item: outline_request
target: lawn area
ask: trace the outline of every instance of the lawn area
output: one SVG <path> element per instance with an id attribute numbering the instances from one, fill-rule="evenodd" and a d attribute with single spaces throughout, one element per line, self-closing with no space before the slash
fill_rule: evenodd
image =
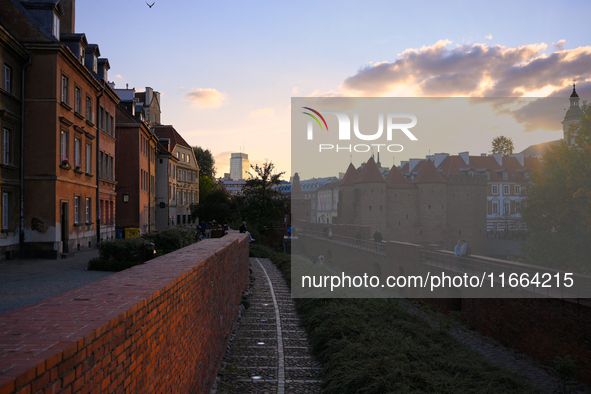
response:
<path id="1" fill-rule="evenodd" d="M 296 299 L 296 308 L 309 337 L 313 353 L 324 366 L 324 389 L 326 393 L 522 393 L 538 392 L 531 385 L 514 373 L 492 364 L 481 355 L 455 339 L 445 330 L 434 329 L 422 319 L 408 312 L 398 304 L 397 300 L 369 299 Z M 251 254 L 269 258 L 280 268 L 289 284 L 290 274 L 290 255 L 261 250 L 251 250 Z"/>

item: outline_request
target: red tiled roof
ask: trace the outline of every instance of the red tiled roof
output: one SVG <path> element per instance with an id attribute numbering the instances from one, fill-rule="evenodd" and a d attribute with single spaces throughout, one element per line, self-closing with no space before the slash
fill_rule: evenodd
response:
<path id="1" fill-rule="evenodd" d="M 173 126 L 169 125 L 163 125 L 159 126 L 155 126 L 154 129 L 155 134 L 160 138 L 170 138 L 170 151 L 173 151 L 177 144 L 191 149 L 191 147 L 183 138 L 174 128 Z"/>
<path id="2" fill-rule="evenodd" d="M 382 175 L 380 170 L 372 157 L 370 158 L 361 171 L 360 176 L 356 183 L 381 183 L 386 181 Z"/>
<path id="3" fill-rule="evenodd" d="M 347 169 L 345 175 L 339 184 L 339 186 L 351 186 L 355 184 L 360 175 L 359 173 L 353 165 L 352 162 Z"/>
<path id="4" fill-rule="evenodd" d="M 426 160 L 418 164 L 421 164 L 422 164 L 420 169 L 418 169 L 418 174 L 412 182 L 413 183 L 446 183 L 446 182 L 436 168 L 433 162 L 429 160 Z M 417 170 L 418 165 L 417 165 L 414 170 Z"/>
<path id="5" fill-rule="evenodd" d="M 390 170 L 386 178 L 386 181 L 390 187 L 391 186 L 399 188 L 413 188 L 414 186 L 408 182 L 402 173 L 398 170 L 396 166 L 393 166 Z"/>
<path id="6" fill-rule="evenodd" d="M 466 165 L 460 156 L 449 156 L 439 165 L 445 175 L 454 174 L 459 174 L 466 170 L 471 169 L 476 174 L 483 170 L 488 170 L 490 173 L 490 180 L 494 182 L 502 180 L 502 170 L 506 170 L 508 174 L 508 181 L 520 181 L 524 180 L 523 175 L 523 170 L 532 171 L 538 169 L 541 165 L 540 161 L 536 158 L 524 158 L 524 165 L 523 167 L 515 157 L 505 156 L 502 159 L 502 165 L 499 165 L 493 156 L 469 156 L 469 165 Z"/>

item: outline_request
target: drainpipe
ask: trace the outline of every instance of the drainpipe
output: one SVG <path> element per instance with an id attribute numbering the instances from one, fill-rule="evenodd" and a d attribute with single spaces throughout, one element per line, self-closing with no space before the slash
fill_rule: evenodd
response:
<path id="1" fill-rule="evenodd" d="M 100 143 L 100 129 L 99 124 L 100 120 L 100 100 L 104 93 L 105 85 L 105 81 L 103 77 L 100 92 L 97 97 L 97 118 L 96 122 L 97 136 L 95 161 L 96 165 L 96 198 L 96 208 L 97 228 L 96 232 L 97 238 L 97 247 L 101 241 L 100 235 L 101 231 L 100 202 L 100 186 L 99 165 Z"/>
<path id="2" fill-rule="evenodd" d="M 151 171 L 151 144 L 149 142 L 148 148 L 148 228 L 147 232 L 150 233 L 151 231 L 151 216 L 152 198 L 152 194 Z M 150 142 L 152 139 L 152 135 L 150 135 L 150 139 L 147 141 Z M 150 131 L 151 133 L 151 128 Z"/>
<path id="3" fill-rule="evenodd" d="M 20 213 L 19 236 L 19 253 L 22 258 L 24 255 L 24 158 L 25 154 L 24 149 L 24 139 L 25 107 L 25 70 L 32 62 L 30 53 L 27 63 L 23 65 L 21 76 L 21 127 L 20 150 Z"/>

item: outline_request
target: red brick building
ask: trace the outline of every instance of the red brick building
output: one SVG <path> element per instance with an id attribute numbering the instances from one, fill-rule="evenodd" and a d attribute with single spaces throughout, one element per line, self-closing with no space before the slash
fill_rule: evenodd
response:
<path id="1" fill-rule="evenodd" d="M 97 245 L 100 230 L 98 213 L 101 196 L 98 169 L 99 148 L 102 140 L 100 127 L 108 134 L 108 125 L 96 116 L 108 113 L 112 115 L 119 98 L 107 83 L 108 61 L 99 58 L 98 45 L 88 45 L 85 34 L 75 34 L 74 0 L 46 1 L 33 2 L 10 0 L 0 0 L 0 21 L 31 54 L 31 64 L 25 68 L 24 91 L 24 182 L 24 242 L 28 251 L 54 257 Z M 102 186 L 104 199 L 110 195 L 109 185 Z M 113 152 L 106 139 L 104 145 L 108 151 Z"/>
<path id="2" fill-rule="evenodd" d="M 117 194 L 119 198 L 116 211 L 118 228 L 139 228 L 141 233 L 154 231 L 156 227 L 155 208 L 155 167 L 157 138 L 141 116 L 135 116 L 135 112 L 131 112 L 126 108 L 134 108 L 133 106 L 129 107 L 126 102 L 122 102 L 117 108 L 116 134 L 117 138 L 116 153 L 116 162 Z"/>
<path id="3" fill-rule="evenodd" d="M 0 145 L 1 149 L 0 164 L 0 259 L 12 259 L 20 248 L 20 235 L 22 229 L 20 225 L 21 187 L 21 158 L 23 94 L 22 87 L 23 70 L 29 59 L 29 54 L 26 50 L 10 33 L 0 26 L 0 63 L 2 79 L 0 85 Z"/>

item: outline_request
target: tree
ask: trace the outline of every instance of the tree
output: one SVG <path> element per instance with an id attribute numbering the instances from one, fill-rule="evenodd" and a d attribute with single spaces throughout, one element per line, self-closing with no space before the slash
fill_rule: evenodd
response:
<path id="1" fill-rule="evenodd" d="M 217 189 L 217 185 L 214 179 L 210 177 L 206 176 L 200 176 L 199 179 L 199 202 L 205 201 L 206 196 Z"/>
<path id="2" fill-rule="evenodd" d="M 197 204 L 192 204 L 191 206 L 192 218 L 198 217 L 200 222 L 209 222 L 216 221 L 221 224 L 228 223 L 233 220 L 234 212 L 232 198 L 225 190 L 216 189 L 205 195 L 204 199 Z"/>
<path id="3" fill-rule="evenodd" d="M 193 149 L 200 171 L 200 177 L 205 176 L 213 179 L 216 173 L 215 160 L 210 150 L 208 149 L 203 149 L 199 146 L 194 146 Z"/>
<path id="4" fill-rule="evenodd" d="M 522 216 L 526 223 L 530 234 L 526 248 L 530 262 L 537 265 L 542 265 L 589 274 L 591 270 L 589 259 L 591 253 L 591 107 L 583 105 L 584 114 L 581 124 L 570 131 L 576 132 L 576 146 L 570 146 L 564 141 L 559 145 L 550 148 L 543 156 L 543 170 L 532 175 L 533 182 L 525 207 L 521 209 Z"/>
<path id="5" fill-rule="evenodd" d="M 492 144 L 492 154 L 498 153 L 502 153 L 503 156 L 508 156 L 512 154 L 514 149 L 514 145 L 512 140 L 510 137 L 502 136 L 498 136 L 493 139 Z"/>
<path id="6" fill-rule="evenodd" d="M 273 174 L 274 166 L 273 162 L 266 162 L 261 166 L 255 165 L 251 167 L 257 175 L 246 180 L 242 190 L 243 198 L 242 216 L 251 226 L 260 231 L 273 229 L 278 223 L 282 223 L 285 214 L 289 212 L 289 208 L 286 199 L 281 192 L 273 187 L 280 184 L 280 178 L 284 173 Z"/>

